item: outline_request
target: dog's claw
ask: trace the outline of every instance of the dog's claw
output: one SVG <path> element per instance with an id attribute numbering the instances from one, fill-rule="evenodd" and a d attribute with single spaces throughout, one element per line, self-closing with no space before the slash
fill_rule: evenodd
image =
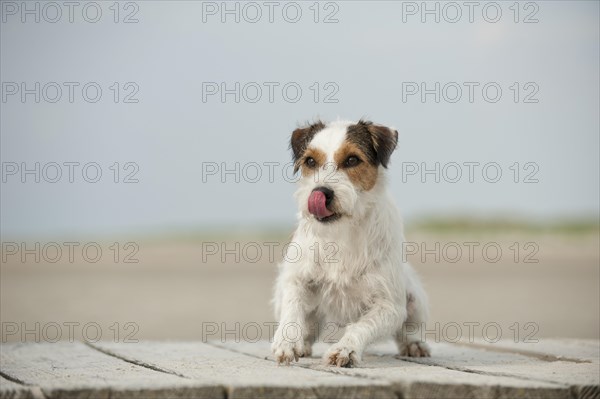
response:
<path id="1" fill-rule="evenodd" d="M 359 358 L 355 351 L 349 348 L 343 347 L 335 347 L 330 349 L 324 359 L 325 364 L 340 367 L 354 367 L 359 362 Z"/>
<path id="2" fill-rule="evenodd" d="M 291 342 L 283 340 L 278 341 L 272 345 L 272 349 L 275 359 L 279 365 L 284 365 L 289 366 L 293 360 L 294 361 L 298 362 L 300 357 L 302 357 L 304 351 L 303 346 L 301 342 Z"/>

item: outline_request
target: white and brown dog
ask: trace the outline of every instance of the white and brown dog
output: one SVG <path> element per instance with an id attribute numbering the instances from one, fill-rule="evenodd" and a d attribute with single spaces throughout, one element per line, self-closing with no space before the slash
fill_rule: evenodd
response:
<path id="1" fill-rule="evenodd" d="M 411 266 L 403 260 L 402 245 L 404 239 L 400 215 L 386 189 L 385 170 L 397 143 L 398 132 L 392 129 L 361 120 L 357 122 L 334 122 L 327 124 L 320 122 L 295 130 L 292 135 L 291 144 L 296 169 L 302 174 L 296 194 L 299 205 L 299 223 L 289 247 L 293 251 L 280 266 L 273 302 L 279 325 L 275 333 L 272 349 L 278 363 L 289 364 L 292 360 L 311 355 L 311 347 L 317 336 L 317 326 L 323 326 L 324 322 L 334 322 L 346 327 L 343 337 L 329 349 L 324 358 L 327 364 L 350 367 L 359 362 L 366 346 L 377 339 L 394 336 L 402 356 L 429 356 L 429 348 L 421 339 L 420 328 L 427 318 L 428 312 L 427 298 L 418 278 Z M 408 332 L 407 323 L 412 326 Z"/>

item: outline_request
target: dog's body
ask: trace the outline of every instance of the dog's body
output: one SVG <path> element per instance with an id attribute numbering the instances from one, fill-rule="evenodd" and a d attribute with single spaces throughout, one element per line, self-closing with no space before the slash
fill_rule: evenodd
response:
<path id="1" fill-rule="evenodd" d="M 419 327 L 426 321 L 428 311 L 427 298 L 415 272 L 403 259 L 402 248 L 403 238 L 401 218 L 386 188 L 385 169 L 397 142 L 397 134 L 395 130 L 363 121 L 357 122 L 336 122 L 325 125 L 321 122 L 294 131 L 291 142 L 296 169 L 303 172 L 296 195 L 299 205 L 299 225 L 295 232 L 285 261 L 281 264 L 274 295 L 275 313 L 280 325 L 275 333 L 272 349 L 279 363 L 288 363 L 311 353 L 311 346 L 316 337 L 316 327 L 332 321 L 347 327 L 344 336 L 325 354 L 325 362 L 339 366 L 351 366 L 359 361 L 366 346 L 374 340 L 388 336 L 395 336 L 401 355 L 416 356 L 429 356 L 429 348 L 420 339 Z M 405 327 L 410 323 L 410 331 Z"/>

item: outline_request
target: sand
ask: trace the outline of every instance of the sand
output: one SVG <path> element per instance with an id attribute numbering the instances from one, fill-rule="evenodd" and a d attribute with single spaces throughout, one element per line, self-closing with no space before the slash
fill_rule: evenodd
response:
<path id="1" fill-rule="evenodd" d="M 109 243 L 99 243 L 104 255 L 96 264 L 86 261 L 77 249 L 72 264 L 65 253 L 57 263 L 35 262 L 32 255 L 23 263 L 17 255 L 7 256 L 0 269 L 2 342 L 82 339 L 126 342 L 141 339 L 171 339 L 175 340 L 268 338 L 272 330 L 273 314 L 269 302 L 282 245 L 275 246 L 275 259 L 269 259 L 268 248 L 273 239 L 250 236 L 238 239 L 205 236 L 201 237 L 138 240 L 139 250 L 134 257 L 140 263 L 123 263 L 123 257 L 131 251 L 121 249 L 116 263 Z M 600 264 L 597 232 L 576 234 L 527 232 L 496 233 L 409 232 L 406 240 L 431 250 L 439 242 L 439 263 L 431 253 L 423 262 L 420 252 L 408 257 L 423 279 L 431 304 L 430 339 L 440 340 L 453 339 L 457 331 L 465 338 L 484 335 L 492 340 L 499 332 L 504 339 L 526 340 L 554 337 L 599 339 L 600 289 Z M 215 248 L 207 243 L 226 244 L 229 249 L 235 248 L 235 241 L 239 242 L 239 261 L 230 253 L 223 263 L 219 254 L 205 255 Z M 465 242 L 478 242 L 473 260 L 469 259 Z M 495 247 L 502 248 L 502 257 L 493 264 Z M 464 251 L 462 257 L 454 263 L 450 262 L 456 256 L 456 245 Z M 253 264 L 257 244 L 264 252 Z M 484 244 L 488 244 L 488 260 L 481 254 Z M 516 259 L 513 245 L 516 241 L 521 249 Z M 525 263 L 528 253 L 532 261 L 537 259 L 538 263 Z"/>

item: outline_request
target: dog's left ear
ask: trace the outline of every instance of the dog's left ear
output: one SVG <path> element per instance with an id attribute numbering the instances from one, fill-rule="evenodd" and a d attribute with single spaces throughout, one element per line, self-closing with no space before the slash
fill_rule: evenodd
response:
<path id="1" fill-rule="evenodd" d="M 378 161 L 387 169 L 391 155 L 397 146 L 398 138 L 398 133 L 395 129 L 391 129 L 387 127 L 370 123 L 366 123 L 366 127 L 371 135 L 373 146 L 376 152 Z"/>

